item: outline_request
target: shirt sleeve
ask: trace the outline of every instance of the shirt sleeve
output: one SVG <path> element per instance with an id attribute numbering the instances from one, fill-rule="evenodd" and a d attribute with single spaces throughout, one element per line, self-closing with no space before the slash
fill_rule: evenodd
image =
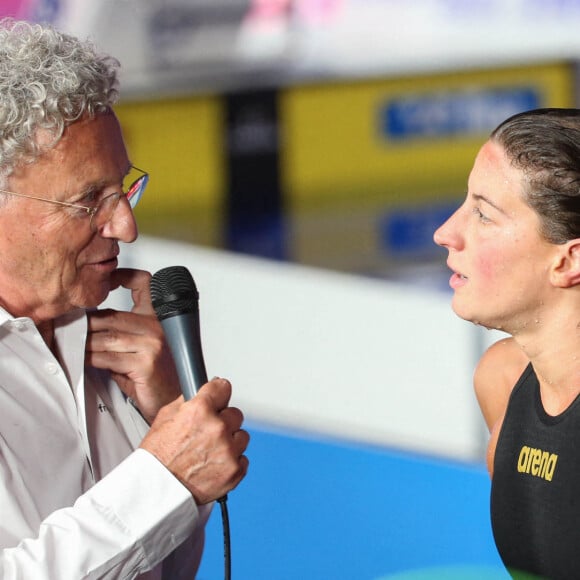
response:
<path id="1" fill-rule="evenodd" d="M 16 580 L 32 578 L 36 580 L 61 580 L 133 578 L 151 569 L 181 544 L 200 536 L 203 543 L 203 529 L 211 508 L 198 508 L 189 492 L 153 455 L 142 449 L 138 449 L 106 476 L 78 499 L 72 507 L 56 511 L 42 521 L 37 538 L 23 540 L 15 547 L 2 550 L 0 554 L 0 577 L 4 580 Z"/>

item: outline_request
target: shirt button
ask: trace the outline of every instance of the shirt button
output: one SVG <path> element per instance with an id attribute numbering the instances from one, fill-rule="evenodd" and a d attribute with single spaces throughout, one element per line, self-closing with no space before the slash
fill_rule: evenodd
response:
<path id="1" fill-rule="evenodd" d="M 59 369 L 58 365 L 54 363 L 46 363 L 45 365 L 45 369 L 47 373 L 54 375 L 58 373 Z"/>

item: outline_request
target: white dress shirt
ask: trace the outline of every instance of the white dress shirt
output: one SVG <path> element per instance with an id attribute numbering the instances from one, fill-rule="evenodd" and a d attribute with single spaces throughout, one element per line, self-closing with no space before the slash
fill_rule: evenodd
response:
<path id="1" fill-rule="evenodd" d="M 172 578 L 193 578 L 203 551 L 203 532 L 211 507 L 198 508 L 188 490 L 151 454 L 137 447 L 149 427 L 106 372 L 85 367 L 84 360 L 87 320 L 84 310 L 73 311 L 55 321 L 55 336 L 59 357 L 55 358 L 30 318 L 13 318 L 0 308 L 0 579 L 77 580 L 81 578 L 138 578 L 153 580 L 161 579 L 161 562 L 176 546 L 179 572 L 172 572 Z"/>

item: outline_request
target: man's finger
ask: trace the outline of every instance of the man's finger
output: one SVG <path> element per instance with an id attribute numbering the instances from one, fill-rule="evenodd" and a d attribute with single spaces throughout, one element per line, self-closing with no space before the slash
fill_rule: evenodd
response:
<path id="1" fill-rule="evenodd" d="M 131 290 L 131 296 L 133 303 L 132 312 L 137 313 L 150 315 L 155 313 L 151 303 L 150 286 L 151 275 L 148 271 L 126 268 L 119 268 L 111 274 L 111 284 L 113 288 L 122 287 Z"/>
<path id="2" fill-rule="evenodd" d="M 206 397 L 209 401 L 211 406 L 216 412 L 220 412 L 228 406 L 232 391 L 231 383 L 228 380 L 219 378 L 215 378 L 210 381 L 201 387 L 196 396 L 197 397 Z"/>

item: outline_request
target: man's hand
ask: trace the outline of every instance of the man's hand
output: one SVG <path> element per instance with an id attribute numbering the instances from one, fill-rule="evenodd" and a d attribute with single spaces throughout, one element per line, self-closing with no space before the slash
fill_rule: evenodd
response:
<path id="1" fill-rule="evenodd" d="M 132 312 L 121 312 L 110 309 L 106 309 L 89 313 L 89 332 L 86 345 L 87 363 L 97 368 L 110 370 L 112 377 L 126 395 L 132 398 L 147 421 L 151 424 L 160 408 L 178 397 L 180 393 L 179 383 L 172 356 L 166 343 L 163 331 L 152 306 L 149 287 L 151 276 L 147 271 L 129 269 L 118 269 L 112 275 L 112 288 L 121 286 L 130 289 L 133 302 Z"/>
<path id="2" fill-rule="evenodd" d="M 249 463 L 244 453 L 249 442 L 249 434 L 242 429 L 243 415 L 239 409 L 227 406 L 231 395 L 231 384 L 225 379 L 213 379 L 201 388 L 194 398 L 186 402 L 181 398 L 161 409 L 146 436 L 140 446 L 154 455 L 188 488 L 199 505 L 215 500 L 223 496 L 237 485 L 246 474 Z"/>

